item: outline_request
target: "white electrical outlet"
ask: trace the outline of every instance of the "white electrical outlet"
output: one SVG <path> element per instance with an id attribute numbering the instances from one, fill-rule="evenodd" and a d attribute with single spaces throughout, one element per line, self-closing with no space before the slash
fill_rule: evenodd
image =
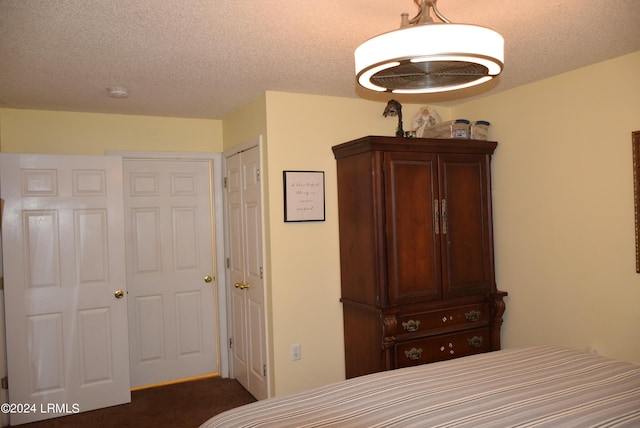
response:
<path id="1" fill-rule="evenodd" d="M 299 344 L 292 344 L 290 350 L 290 356 L 292 361 L 296 361 L 301 359 L 301 345 Z"/>

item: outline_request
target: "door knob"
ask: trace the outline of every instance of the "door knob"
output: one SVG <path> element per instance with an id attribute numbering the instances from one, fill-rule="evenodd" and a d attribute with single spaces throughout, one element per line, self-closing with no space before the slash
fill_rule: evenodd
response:
<path id="1" fill-rule="evenodd" d="M 117 290 L 114 292 L 114 296 L 118 299 L 121 299 L 124 295 L 124 294 L 123 290 Z"/>
<path id="2" fill-rule="evenodd" d="M 213 279 L 212 278 L 210 275 L 206 275 L 204 278 L 204 282 L 209 283 L 211 283 Z"/>
<path id="3" fill-rule="evenodd" d="M 234 287 L 242 290 L 247 289 L 249 288 L 249 284 L 244 282 L 238 282 L 234 284 Z"/>

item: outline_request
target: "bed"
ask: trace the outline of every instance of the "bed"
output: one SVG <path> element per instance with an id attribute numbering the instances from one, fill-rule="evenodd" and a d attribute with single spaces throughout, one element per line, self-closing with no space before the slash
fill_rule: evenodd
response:
<path id="1" fill-rule="evenodd" d="M 203 424 L 200 428 L 281 427 L 364 427 L 368 428 L 379 427 L 536 427 L 640 427 L 640 365 L 615 360 L 585 352 L 561 348 L 541 346 L 537 347 L 503 350 L 446 361 L 367 375 L 294 394 L 255 402 L 217 415 Z"/>

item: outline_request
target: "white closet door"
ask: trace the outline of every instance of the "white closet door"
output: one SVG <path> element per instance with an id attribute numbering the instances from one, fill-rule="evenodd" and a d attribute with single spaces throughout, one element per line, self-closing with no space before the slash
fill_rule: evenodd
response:
<path id="1" fill-rule="evenodd" d="M 0 154 L 1 195 L 5 202 L 2 225 L 9 391 L 10 403 L 31 405 L 30 412 L 9 414 L 13 425 L 130 402 L 126 281 L 125 277 L 122 191 L 122 159 L 115 157 Z"/>
<path id="2" fill-rule="evenodd" d="M 127 241 L 127 280 L 129 291 L 129 328 L 131 355 L 131 381 L 133 388 L 216 373 L 218 366 L 215 290 L 213 255 L 211 163 L 204 160 L 126 160 L 124 162 L 125 226 Z"/>
<path id="3" fill-rule="evenodd" d="M 226 160 L 228 245 L 232 332 L 232 365 L 234 377 L 256 398 L 263 399 L 268 397 L 266 325 L 264 278 L 262 240 L 262 205 L 260 183 L 260 156 L 259 147 L 255 147 L 230 157 Z"/>

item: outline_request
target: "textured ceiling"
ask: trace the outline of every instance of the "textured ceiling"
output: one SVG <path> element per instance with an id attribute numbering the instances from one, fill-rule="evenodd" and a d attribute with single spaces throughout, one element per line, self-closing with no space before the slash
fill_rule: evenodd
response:
<path id="1" fill-rule="evenodd" d="M 363 41 L 378 34 L 398 28 L 402 11 L 414 16 L 418 9 L 412 0 L 282 0 L 274 1 L 200 0 L 0 0 L 0 107 L 220 119 L 267 90 L 387 100 L 390 94 L 378 94 L 376 98 L 359 92 L 355 85 L 353 51 Z M 640 0 L 439 0 L 438 9 L 452 22 L 487 26 L 501 33 L 505 39 L 505 69 L 497 81 L 468 90 L 446 94 L 414 96 L 410 101 L 418 103 L 457 102 L 511 88 L 618 56 L 640 50 Z M 106 89 L 109 85 L 129 88 L 130 96 L 126 99 L 108 98 Z M 409 98 L 395 97 L 402 102 L 410 102 Z"/>

